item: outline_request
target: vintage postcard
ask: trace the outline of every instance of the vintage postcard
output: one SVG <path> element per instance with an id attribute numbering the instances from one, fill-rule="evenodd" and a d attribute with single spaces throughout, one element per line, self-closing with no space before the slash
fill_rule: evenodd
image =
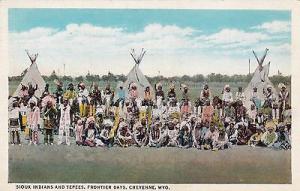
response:
<path id="1" fill-rule="evenodd" d="M 293 35 L 298 34 L 293 23 L 298 22 L 294 6 L 298 6 L 297 1 L 283 4 L 278 1 L 265 1 L 270 7 L 243 5 L 238 1 L 234 2 L 196 3 L 185 4 L 173 2 L 158 4 L 129 2 L 107 2 L 83 5 L 78 1 L 52 4 L 35 1 L 30 6 L 19 2 L 2 4 L 4 27 L 1 34 L 3 41 L 3 86 L 7 94 L 2 98 L 2 130 L 1 134 L 4 153 L 3 188 L 18 190 L 182 190 L 190 189 L 229 190 L 235 189 L 286 190 L 295 190 L 296 165 L 292 165 L 292 155 L 297 156 L 294 142 L 298 139 L 295 133 L 298 103 L 292 100 L 298 91 L 293 81 L 298 79 L 294 60 L 299 51 Z"/>

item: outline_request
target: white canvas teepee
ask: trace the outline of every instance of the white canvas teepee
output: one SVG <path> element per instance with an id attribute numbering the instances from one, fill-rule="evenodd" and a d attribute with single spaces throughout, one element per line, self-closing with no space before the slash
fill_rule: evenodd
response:
<path id="1" fill-rule="evenodd" d="M 27 53 L 31 61 L 31 64 L 23 78 L 21 82 L 18 86 L 14 93 L 13 93 L 12 97 L 18 96 L 21 89 L 22 85 L 28 86 L 28 85 L 30 82 L 33 86 L 34 88 L 37 84 L 38 85 L 38 89 L 35 91 L 35 95 L 36 97 L 40 97 L 42 94 L 43 89 L 45 86 L 45 82 L 40 73 L 37 66 L 36 61 L 38 54 L 33 55 L 29 55 L 28 51 Z"/>
<path id="2" fill-rule="evenodd" d="M 147 79 L 139 68 L 139 64 L 140 64 L 146 51 L 145 52 L 142 48 L 142 51 L 140 55 L 138 56 L 136 56 L 134 50 L 132 50 L 131 55 L 135 62 L 135 64 L 128 74 L 127 77 L 126 81 L 122 84 L 125 91 L 125 96 L 128 97 L 129 86 L 133 83 L 135 83 L 137 87 L 138 91 L 139 97 L 144 98 L 144 92 L 145 88 L 149 86 L 150 87 L 150 91 L 153 92 L 154 89 L 153 88 Z M 118 90 L 120 85 L 119 83 L 118 86 L 117 85 L 116 90 Z"/>
<path id="3" fill-rule="evenodd" d="M 259 98 L 263 101 L 264 97 L 265 97 L 263 93 L 263 89 L 266 89 L 269 84 L 272 88 L 273 92 L 277 95 L 276 90 L 274 86 L 267 76 L 269 75 L 270 61 L 268 64 L 262 65 L 265 58 L 267 54 L 268 49 L 266 49 L 265 52 L 264 56 L 259 60 L 256 55 L 254 51 L 253 52 L 257 60 L 259 65 L 258 66 L 256 69 L 250 82 L 244 91 L 245 97 L 246 97 L 245 106 L 248 109 L 250 109 L 252 103 L 253 103 L 250 99 L 252 96 L 253 88 L 256 87 L 257 89 L 258 94 Z"/>

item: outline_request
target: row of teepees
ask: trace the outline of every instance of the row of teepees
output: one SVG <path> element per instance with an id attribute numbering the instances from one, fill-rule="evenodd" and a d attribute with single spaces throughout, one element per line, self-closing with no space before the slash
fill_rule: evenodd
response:
<path id="1" fill-rule="evenodd" d="M 254 51 L 252 51 L 258 63 L 258 67 L 257 67 L 251 80 L 247 87 L 245 89 L 244 93 L 247 98 L 251 97 L 252 92 L 254 87 L 257 87 L 259 97 L 262 98 L 264 97 L 263 93 L 263 89 L 270 85 L 273 89 L 273 91 L 277 91 L 276 90 L 271 82 L 268 77 L 269 73 L 270 63 L 263 65 L 265 59 L 268 51 L 268 49 L 266 49 L 263 56 L 259 59 Z M 139 68 L 139 66 L 146 52 L 143 48 L 138 56 L 133 48 L 130 54 L 132 57 L 135 63 L 133 67 L 130 71 L 127 76 L 127 80 L 125 82 L 121 82 L 117 85 L 117 89 L 121 85 L 124 87 L 126 96 L 128 93 L 128 88 L 130 84 L 135 83 L 139 92 L 139 95 L 143 95 L 143 91 L 148 85 L 153 92 L 153 88 L 147 79 Z M 12 96 L 17 96 L 23 84 L 23 85 L 27 85 L 30 83 L 33 85 L 38 84 L 38 89 L 35 93 L 35 96 L 40 97 L 42 94 L 43 87 L 45 86 L 45 82 L 40 73 L 37 66 L 36 61 L 39 54 L 30 55 L 27 50 L 26 52 L 31 62 L 31 63 L 24 77 L 21 82 Z M 250 108 L 251 102 L 248 98 L 245 104 L 246 108 Z"/>

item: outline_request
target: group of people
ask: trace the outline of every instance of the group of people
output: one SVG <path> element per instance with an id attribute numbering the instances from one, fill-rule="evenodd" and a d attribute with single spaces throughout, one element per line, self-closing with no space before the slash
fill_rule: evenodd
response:
<path id="1" fill-rule="evenodd" d="M 82 82 L 75 86 L 71 83 L 65 88 L 58 80 L 55 92 L 50 93 L 48 83 L 40 97 L 34 95 L 37 88 L 32 85 L 22 87 L 18 96 L 12 98 L 12 103 L 9 107 L 9 128 L 11 144 L 25 144 L 20 142 L 20 133 L 24 133 L 26 143 L 35 145 L 42 144 L 48 145 L 59 144 L 71 145 L 70 137 L 75 137 L 75 145 L 94 147 L 111 147 L 115 146 L 126 147 L 132 146 L 143 147 L 173 147 L 188 148 L 192 147 L 204 150 L 218 150 L 230 148 L 234 145 L 264 146 L 276 149 L 291 149 L 291 108 L 289 102 L 289 94 L 284 84 L 279 83 L 279 94 L 275 93 L 273 86 L 267 85 L 263 91 L 263 98 L 258 95 L 258 91 L 255 86 L 250 97 L 246 97 L 241 86 L 234 96 L 229 85 L 225 85 L 220 96 L 213 96 L 208 84 L 204 85 L 196 100 L 192 100 L 190 94 L 188 86 L 183 84 L 178 87 L 181 91 L 176 91 L 175 85 L 171 84 L 168 90 L 164 90 L 163 86 L 159 83 L 155 85 L 154 89 L 145 86 L 143 95 L 139 95 L 138 88 L 142 87 L 132 82 L 128 87 L 118 86 L 116 92 L 112 90 L 109 84 L 102 90 L 94 82 L 89 89 Z M 58 134 L 58 140 L 54 142 L 54 134 Z M 250 108 L 246 108 L 246 102 L 250 102 Z M 44 140 L 40 141 L 42 135 Z"/>

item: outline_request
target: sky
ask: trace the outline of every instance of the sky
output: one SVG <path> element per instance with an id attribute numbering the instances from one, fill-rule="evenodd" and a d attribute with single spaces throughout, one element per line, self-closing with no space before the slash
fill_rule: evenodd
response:
<path id="1" fill-rule="evenodd" d="M 276 74 L 279 69 L 284 75 L 291 75 L 291 28 L 290 24 L 291 16 L 289 11 L 251 10 L 183 10 L 174 9 L 170 10 L 162 9 L 9 9 L 9 75 L 19 75 L 24 69 L 28 67 L 30 62 L 24 50 L 28 50 L 32 53 L 40 53 L 37 61 L 39 69 L 43 75 L 48 75 L 54 70 L 61 75 L 69 75 L 73 76 L 84 75 L 88 73 L 102 75 L 111 72 L 115 74 L 127 74 L 133 66 L 134 62 L 129 53 L 133 47 L 138 53 L 143 47 L 147 51 L 140 66 L 143 73 L 149 76 L 161 75 L 168 76 L 218 73 L 230 75 L 235 74 L 247 74 L 249 69 L 248 60 L 250 59 L 251 73 L 257 68 L 257 63 L 252 53 L 254 49 L 260 57 L 266 47 L 270 49 L 265 62 L 271 62 L 270 75 Z"/>

